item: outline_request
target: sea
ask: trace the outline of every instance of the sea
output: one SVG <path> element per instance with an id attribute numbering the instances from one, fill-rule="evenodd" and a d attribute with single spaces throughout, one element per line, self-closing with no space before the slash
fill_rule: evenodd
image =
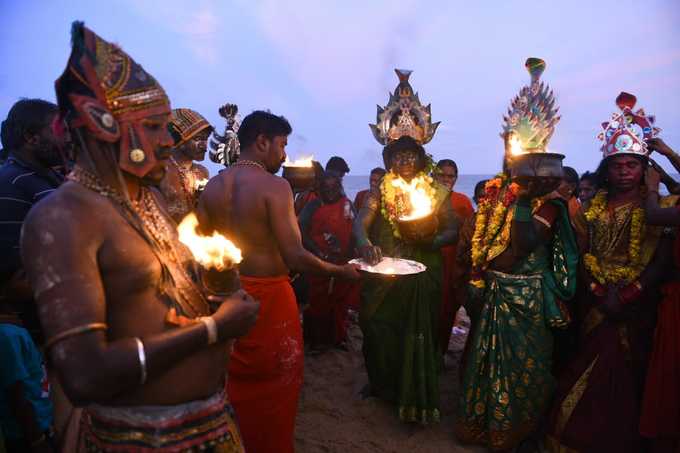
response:
<path id="1" fill-rule="evenodd" d="M 474 194 L 474 188 L 478 181 L 492 178 L 494 175 L 484 175 L 476 174 L 464 175 L 459 175 L 459 176 L 453 190 L 457 192 L 461 192 L 469 197 L 471 201 Z M 343 179 L 343 183 L 345 192 L 350 199 L 354 200 L 356 193 L 369 187 L 369 175 L 346 175 Z"/>

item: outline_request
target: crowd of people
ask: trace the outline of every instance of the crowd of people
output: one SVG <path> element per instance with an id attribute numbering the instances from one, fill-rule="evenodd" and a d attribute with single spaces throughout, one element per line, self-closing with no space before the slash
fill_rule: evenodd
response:
<path id="1" fill-rule="evenodd" d="M 0 391 L 0 427 L 7 452 L 136 451 L 292 452 L 304 357 L 347 347 L 348 324 L 358 322 L 369 383 L 357 397 L 376 397 L 393 404 L 401 421 L 426 425 L 440 422 L 439 382 L 457 312 L 464 306 L 472 322 L 463 356 L 454 431 L 459 442 L 483 445 L 494 451 L 676 453 L 680 451 L 680 299 L 679 185 L 649 155 L 663 155 L 680 173 L 680 157 L 664 142 L 633 96 L 623 92 L 615 101 L 620 110 L 603 127 L 603 157 L 595 171 L 580 174 L 566 165 L 556 174 L 515 177 L 512 137 L 527 110 L 544 133 L 531 135 L 531 149 L 544 148 L 555 126 L 552 97 L 538 80 L 545 64 L 540 60 L 527 60 L 533 82 L 512 104 L 518 117 L 506 119 L 504 165 L 497 177 L 477 182 L 472 200 L 455 190 L 459 166 L 449 158 L 435 163 L 425 149 L 438 127 L 411 88 L 408 71 L 397 71 L 399 85 L 371 128 L 382 149 L 383 166 L 371 170 L 367 188 L 350 201 L 342 184 L 350 166 L 340 155 L 314 165 L 314 184 L 304 190 L 276 175 L 285 160 L 290 122 L 268 111 L 254 111 L 238 127 L 239 159 L 211 179 L 202 164 L 213 128 L 203 115 L 188 108 L 173 108 L 161 85 L 124 51 L 76 21 L 72 30 L 72 50 L 65 70 L 55 83 L 57 104 L 35 98 L 16 101 L 2 124 L 2 165 L 0 169 Z M 211 291 L 204 285 L 203 270 L 177 235 L 178 223 L 195 212 L 202 234 L 221 233 L 240 247 L 239 288 L 228 294 Z M 414 260 L 426 267 L 420 272 L 398 277 L 361 271 L 354 258 L 375 266 L 385 257 Z M 431 222 L 412 232 L 401 222 L 414 207 L 403 186 L 409 185 L 428 196 Z M 661 182 L 671 195 L 659 195 Z"/>

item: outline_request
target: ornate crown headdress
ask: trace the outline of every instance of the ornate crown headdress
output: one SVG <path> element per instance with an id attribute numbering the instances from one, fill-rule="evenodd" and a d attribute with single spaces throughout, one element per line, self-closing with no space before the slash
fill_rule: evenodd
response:
<path id="1" fill-rule="evenodd" d="M 76 128 L 85 127 L 99 140 L 110 143 L 119 143 L 119 165 L 123 170 L 141 177 L 147 174 L 156 164 L 155 150 L 142 126 L 142 120 L 153 115 L 169 115 L 171 111 L 169 99 L 160 84 L 134 60 L 118 46 L 104 40 L 77 20 L 72 26 L 72 49 L 66 69 L 55 83 L 56 96 L 61 112 L 65 114 L 70 126 Z"/>
<path id="2" fill-rule="evenodd" d="M 176 108 L 178 109 L 173 109 L 170 121 L 168 125 L 169 129 L 174 135 L 177 140 L 174 146 L 179 147 L 203 130 L 213 130 L 213 128 L 205 118 L 196 111 L 186 108 Z"/>
<path id="3" fill-rule="evenodd" d="M 545 62 L 538 58 L 527 58 L 525 65 L 531 77 L 530 85 L 522 87 L 511 103 L 506 116 L 503 116 L 503 130 L 500 137 L 508 137 L 513 148 L 513 153 L 540 152 L 546 152 L 548 143 L 560 118 L 557 114 L 559 109 L 556 105 L 555 97 L 550 87 L 539 80 L 546 66 Z"/>
<path id="4" fill-rule="evenodd" d="M 219 135 L 215 130 L 209 142 L 210 149 L 209 156 L 210 160 L 216 163 L 222 164 L 225 166 L 229 166 L 236 162 L 240 153 L 240 145 L 237 134 L 240 124 L 240 119 L 238 113 L 238 106 L 235 104 L 225 104 L 219 108 L 219 114 L 226 120 L 226 124 L 223 135 Z"/>
<path id="5" fill-rule="evenodd" d="M 418 94 L 414 92 L 408 80 L 412 71 L 395 69 L 399 82 L 394 93 L 390 93 L 388 104 L 384 107 L 377 106 L 377 124 L 368 124 L 375 138 L 381 145 L 386 145 L 404 136 L 409 136 L 421 144 L 426 144 L 432 139 L 440 122 L 432 123 L 431 118 L 431 105 L 423 106 L 419 99 Z"/>
<path id="6" fill-rule="evenodd" d="M 610 120 L 601 124 L 603 129 L 598 135 L 598 139 L 604 142 L 602 148 L 603 158 L 621 154 L 631 154 L 645 156 L 649 154 L 646 141 L 657 136 L 660 131 L 659 127 L 654 127 L 655 117 L 646 115 L 643 109 L 639 109 L 635 112 L 632 111 L 636 103 L 636 96 L 622 91 L 616 98 L 616 103 L 621 112 L 613 113 Z"/>

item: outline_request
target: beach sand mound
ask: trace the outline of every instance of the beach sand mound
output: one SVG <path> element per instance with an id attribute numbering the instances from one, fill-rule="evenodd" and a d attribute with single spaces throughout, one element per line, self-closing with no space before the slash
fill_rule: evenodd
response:
<path id="1" fill-rule="evenodd" d="M 368 382 L 361 351 L 362 337 L 359 327 L 354 323 L 350 326 L 348 351 L 332 349 L 317 355 L 306 354 L 304 380 L 296 426 L 296 451 L 301 453 L 324 452 L 454 452 L 484 452 L 485 449 L 459 445 L 453 434 L 453 416 L 459 384 L 459 363 L 465 341 L 465 333 L 453 335 L 446 356 L 446 370 L 440 377 L 442 418 L 440 423 L 427 426 L 399 422 L 395 407 L 373 397 L 362 399 L 360 392 Z M 469 321 L 462 311 L 458 325 L 468 332 Z"/>

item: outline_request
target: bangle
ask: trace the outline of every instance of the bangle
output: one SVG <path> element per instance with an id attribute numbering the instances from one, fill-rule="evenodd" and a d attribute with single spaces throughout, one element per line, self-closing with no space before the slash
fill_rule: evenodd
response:
<path id="1" fill-rule="evenodd" d="M 218 335 L 217 326 L 214 318 L 210 316 L 201 317 L 197 319 L 204 324 L 206 328 L 207 332 L 208 342 L 208 346 L 216 343 L 218 339 Z"/>
<path id="2" fill-rule="evenodd" d="M 30 448 L 33 448 L 46 441 L 46 437 L 44 433 L 42 433 L 38 438 L 30 442 Z"/>
<path id="3" fill-rule="evenodd" d="M 146 360 L 145 352 L 143 343 L 141 339 L 135 336 L 135 340 L 137 345 L 138 358 L 140 366 L 140 385 L 143 385 L 146 381 L 147 377 Z"/>
<path id="4" fill-rule="evenodd" d="M 633 285 L 641 292 L 643 291 L 643 287 L 640 281 L 638 280 L 637 279 L 634 283 L 633 281 Z"/>
<path id="5" fill-rule="evenodd" d="M 514 220 L 521 222 L 532 222 L 532 211 L 530 206 L 523 205 L 518 203 L 515 207 Z"/>
<path id="6" fill-rule="evenodd" d="M 75 327 L 62 332 L 55 335 L 47 340 L 44 345 L 44 349 L 47 350 L 55 344 L 73 336 L 75 336 L 94 331 L 101 330 L 107 330 L 107 325 L 104 323 L 95 322 Z"/>

